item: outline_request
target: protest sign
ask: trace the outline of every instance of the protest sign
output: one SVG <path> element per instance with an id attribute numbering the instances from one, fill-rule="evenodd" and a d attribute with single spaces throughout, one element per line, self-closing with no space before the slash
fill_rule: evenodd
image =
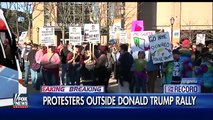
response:
<path id="1" fill-rule="evenodd" d="M 196 44 L 203 43 L 201 44 L 205 45 L 205 36 L 207 35 L 203 34 L 197 34 L 196 39 Z"/>
<path id="2" fill-rule="evenodd" d="M 136 51 L 142 51 L 140 50 L 144 51 L 149 50 L 149 41 L 148 36 L 156 34 L 155 33 L 155 31 L 142 31 L 138 32 L 131 32 L 131 48 L 133 52 Z"/>
<path id="3" fill-rule="evenodd" d="M 144 31 L 144 27 L 143 20 L 134 20 L 136 21 L 132 21 L 131 31 L 133 32 L 136 31 Z"/>
<path id="4" fill-rule="evenodd" d="M 174 60 L 173 59 L 173 57 L 171 47 L 169 33 L 167 32 L 163 33 L 162 33 L 149 36 L 150 50 L 151 56 L 154 64 L 159 63 L 170 61 Z"/>
<path id="5" fill-rule="evenodd" d="M 126 44 L 127 42 L 127 30 L 122 30 L 124 31 L 120 31 L 120 35 L 119 38 L 120 38 L 119 42 L 123 44 Z"/>
<path id="6" fill-rule="evenodd" d="M 55 45 L 54 42 L 55 36 L 54 38 L 55 34 L 55 31 L 53 27 L 43 27 L 45 28 L 41 28 L 40 31 L 40 38 L 41 42 L 40 40 L 42 46 L 43 45 L 48 46 Z"/>
<path id="7" fill-rule="evenodd" d="M 69 27 L 69 43 L 71 43 L 73 45 L 81 45 L 82 37 L 81 31 L 81 27 Z"/>
<path id="8" fill-rule="evenodd" d="M 94 43 L 100 42 L 100 33 L 99 24 L 85 24 L 84 28 L 85 26 L 86 28 L 85 27 L 86 32 L 85 30 L 86 33 L 86 37 L 85 35 L 86 41 L 88 41 Z"/>

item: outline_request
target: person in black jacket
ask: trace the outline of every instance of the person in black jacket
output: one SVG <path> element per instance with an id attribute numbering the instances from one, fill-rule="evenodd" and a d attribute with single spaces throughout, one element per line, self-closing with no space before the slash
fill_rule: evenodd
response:
<path id="1" fill-rule="evenodd" d="M 118 60 L 119 70 L 119 81 L 122 88 L 124 86 L 124 82 L 128 82 L 129 86 L 130 93 L 131 91 L 132 93 L 131 83 L 132 77 L 131 72 L 131 68 L 134 61 L 133 57 L 132 56 L 128 51 L 128 45 L 124 44 L 120 45 L 120 56 Z"/>

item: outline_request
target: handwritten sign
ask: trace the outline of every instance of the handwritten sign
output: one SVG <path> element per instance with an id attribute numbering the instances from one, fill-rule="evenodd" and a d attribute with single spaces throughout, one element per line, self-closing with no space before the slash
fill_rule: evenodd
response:
<path id="1" fill-rule="evenodd" d="M 41 45 L 49 46 L 54 45 L 54 41 L 55 37 L 54 39 L 55 31 L 53 27 L 43 27 L 45 28 L 41 28 L 40 31 L 40 35 Z"/>
<path id="2" fill-rule="evenodd" d="M 81 27 L 69 27 L 69 42 L 73 45 L 81 45 L 82 37 L 81 31 Z"/>
<path id="3" fill-rule="evenodd" d="M 131 29 L 132 33 L 134 31 L 144 31 L 144 27 L 143 20 L 134 20 L 136 21 L 132 21 L 132 25 Z"/>
<path id="4" fill-rule="evenodd" d="M 169 33 L 167 32 L 163 33 L 162 33 L 149 36 L 150 50 L 151 56 L 154 64 L 159 63 L 170 61 L 174 60 L 173 59 L 173 57 L 171 47 Z"/>
<path id="5" fill-rule="evenodd" d="M 139 32 L 131 32 L 131 48 L 133 52 L 138 51 L 145 51 L 149 50 L 150 46 L 149 45 L 149 38 L 147 38 L 151 35 L 154 35 L 155 33 L 155 31 L 141 31 Z"/>
<path id="6" fill-rule="evenodd" d="M 120 35 L 119 33 L 120 37 L 119 35 L 120 41 L 120 43 L 125 44 L 127 43 L 127 31 L 125 29 L 124 31 L 120 31 Z"/>
<path id="7" fill-rule="evenodd" d="M 205 34 L 197 34 L 196 39 L 196 44 L 203 43 L 201 44 L 205 45 Z"/>

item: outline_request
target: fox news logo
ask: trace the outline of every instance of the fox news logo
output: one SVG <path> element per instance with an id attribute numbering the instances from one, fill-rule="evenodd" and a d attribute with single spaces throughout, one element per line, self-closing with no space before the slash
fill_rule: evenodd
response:
<path id="1" fill-rule="evenodd" d="M 28 99 L 27 94 L 16 94 L 14 95 L 13 104 L 13 108 L 28 108 Z"/>

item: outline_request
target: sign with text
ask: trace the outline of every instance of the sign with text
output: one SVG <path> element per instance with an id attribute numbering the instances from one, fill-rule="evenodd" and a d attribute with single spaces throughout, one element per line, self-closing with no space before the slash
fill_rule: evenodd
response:
<path id="1" fill-rule="evenodd" d="M 55 31 L 53 27 L 43 27 L 45 28 L 41 28 L 40 31 L 40 38 L 41 42 L 40 40 L 41 44 L 42 45 L 48 46 L 55 45 L 54 42 Z"/>
<path id="2" fill-rule="evenodd" d="M 113 26 L 113 31 L 118 32 L 121 30 L 121 22 L 116 22 L 118 23 L 114 23 Z"/>
<path id="3" fill-rule="evenodd" d="M 131 32 L 132 30 L 132 32 L 135 31 L 144 31 L 144 27 L 143 20 L 136 20 L 132 22 Z"/>
<path id="4" fill-rule="evenodd" d="M 154 35 L 155 33 L 155 31 L 141 31 L 139 32 L 131 32 L 131 48 L 133 52 L 138 51 L 144 51 L 149 50 L 150 46 L 149 45 L 149 38 L 147 38 L 151 35 Z"/>
<path id="5" fill-rule="evenodd" d="M 86 37 L 87 41 L 94 43 L 100 42 L 100 31 L 99 24 L 85 24 L 86 29 L 85 27 L 85 29 L 87 33 L 85 39 Z"/>
<path id="6" fill-rule="evenodd" d="M 116 31 L 114 31 L 113 26 L 110 26 L 109 33 L 109 40 L 115 40 L 116 38 Z"/>
<path id="7" fill-rule="evenodd" d="M 81 45 L 82 37 L 81 31 L 81 27 L 69 27 L 69 42 L 73 45 Z"/>
<path id="8" fill-rule="evenodd" d="M 27 35 L 27 31 L 23 31 L 25 32 L 22 32 L 19 38 L 19 40 L 24 40 L 24 37 L 25 39 Z"/>
<path id="9" fill-rule="evenodd" d="M 201 44 L 205 45 L 205 36 L 207 35 L 203 34 L 197 34 L 196 39 L 196 44 L 203 43 Z"/>
<path id="10" fill-rule="evenodd" d="M 167 32 L 163 33 L 162 33 L 149 36 L 150 50 L 152 59 L 154 64 L 159 63 L 170 61 L 174 60 L 173 59 L 173 57 L 171 47 L 169 33 Z"/>
<path id="11" fill-rule="evenodd" d="M 121 36 L 119 36 L 120 40 L 119 39 L 120 43 L 125 44 L 127 43 L 127 30 L 123 30 L 122 32 L 121 30 L 119 35 Z"/>

